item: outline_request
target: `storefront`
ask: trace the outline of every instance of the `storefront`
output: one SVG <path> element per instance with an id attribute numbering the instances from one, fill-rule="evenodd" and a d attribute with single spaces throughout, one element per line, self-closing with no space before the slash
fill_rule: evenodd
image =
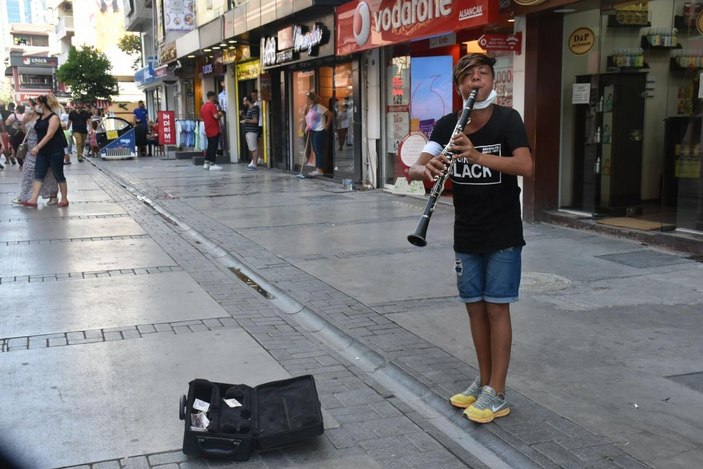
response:
<path id="1" fill-rule="evenodd" d="M 397 192 L 425 193 L 422 183 L 410 183 L 407 178 L 408 169 L 416 161 L 438 118 L 461 107 L 461 99 L 454 89 L 452 74 L 453 64 L 472 47 L 478 51 L 477 41 L 483 34 L 483 26 L 491 24 L 496 35 L 513 33 L 513 25 L 501 20 L 497 1 L 478 1 L 460 8 L 449 1 L 427 2 L 397 2 L 386 0 L 370 3 L 359 0 L 346 3 L 337 9 L 337 55 L 380 49 L 379 66 L 369 63 L 369 74 L 380 73 L 378 100 L 368 100 L 369 124 L 367 139 L 378 138 L 380 187 Z M 512 52 L 501 54 L 496 69 L 496 86 L 502 88 L 501 103 L 512 103 L 512 89 L 499 82 L 511 76 Z M 369 144 L 369 159 L 373 161 L 373 147 Z M 374 124 L 374 115 L 380 116 L 378 123 Z M 409 43 L 410 31 L 414 40 Z M 370 168 L 378 167 L 371 163 Z"/>
<path id="2" fill-rule="evenodd" d="M 30 56 L 12 55 L 10 59 L 12 78 L 12 83 L 14 91 L 13 96 L 13 102 L 22 103 L 26 101 L 29 97 L 34 97 L 52 91 L 56 91 L 57 85 L 55 76 L 55 72 L 58 66 L 58 59 L 54 57 L 38 57 Z"/>
<path id="3" fill-rule="evenodd" d="M 703 93 L 700 77 L 703 61 L 700 45 L 703 38 L 703 5 L 681 0 L 652 0 L 648 2 L 624 2 L 603 8 L 590 2 L 581 2 L 562 10 L 563 22 L 561 133 L 559 176 L 559 208 L 591 216 L 600 223 L 642 230 L 682 230 L 703 231 L 703 180 L 701 176 Z"/>
<path id="4" fill-rule="evenodd" d="M 256 90 L 259 103 L 260 119 L 266 120 L 266 102 L 271 98 L 267 95 L 262 97 L 259 93 L 259 78 L 261 74 L 261 61 L 255 58 L 241 61 L 236 64 L 236 81 L 238 120 L 241 121 L 246 114 L 246 110 L 243 105 L 243 98 L 246 96 L 253 99 L 253 95 Z M 244 125 L 240 123 L 238 131 L 239 133 L 239 144 L 240 162 L 250 162 L 250 157 L 249 152 L 245 138 Z M 259 151 L 259 155 L 264 163 L 268 165 L 267 139 L 263 131 L 265 126 L 262 125 L 257 147 Z"/>
<path id="5" fill-rule="evenodd" d="M 270 78 L 271 110 L 271 134 L 284 136 L 271 141 L 272 163 L 274 167 L 306 173 L 315 169 L 315 156 L 305 130 L 306 93 L 313 91 L 319 98 L 319 103 L 331 112 L 332 122 L 326 136 L 323 159 L 325 176 L 361 180 L 361 107 L 362 91 L 360 87 L 361 75 L 358 58 L 350 55 L 335 55 L 334 38 L 334 13 L 328 8 L 326 14 L 313 16 L 300 16 L 278 30 L 275 36 L 262 37 L 262 66 Z"/>

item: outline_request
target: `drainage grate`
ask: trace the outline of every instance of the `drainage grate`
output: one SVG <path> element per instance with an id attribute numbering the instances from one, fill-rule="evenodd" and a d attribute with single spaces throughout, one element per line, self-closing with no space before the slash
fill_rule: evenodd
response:
<path id="1" fill-rule="evenodd" d="M 696 372 L 692 373 L 679 375 L 668 376 L 667 378 L 679 384 L 681 384 L 701 393 L 703 393 L 703 372 Z"/>
<path id="2" fill-rule="evenodd" d="M 275 297 L 267 291 L 249 277 L 243 273 L 239 269 L 233 268 L 228 268 L 232 272 L 241 280 L 247 285 L 256 291 L 265 298 L 271 300 Z"/>

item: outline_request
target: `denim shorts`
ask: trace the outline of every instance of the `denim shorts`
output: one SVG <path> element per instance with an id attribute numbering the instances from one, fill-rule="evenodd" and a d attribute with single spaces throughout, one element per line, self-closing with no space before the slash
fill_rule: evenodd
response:
<path id="1" fill-rule="evenodd" d="M 519 300 L 519 289 L 521 274 L 521 256 L 522 246 L 517 246 L 483 254 L 469 254 L 455 252 L 455 270 L 457 277 L 457 285 L 460 300 L 465 303 L 484 301 L 491 303 L 511 303 Z"/>

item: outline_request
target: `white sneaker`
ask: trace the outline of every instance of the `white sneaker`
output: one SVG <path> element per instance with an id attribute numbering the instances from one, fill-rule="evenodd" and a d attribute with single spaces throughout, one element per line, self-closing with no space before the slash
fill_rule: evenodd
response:
<path id="1" fill-rule="evenodd" d="M 210 162 L 206 161 L 205 162 L 203 165 L 203 168 L 207 170 L 210 169 Z"/>
<path id="2" fill-rule="evenodd" d="M 209 167 L 209 170 L 214 171 L 218 171 L 224 169 L 220 166 L 215 164 L 211 164 Z"/>

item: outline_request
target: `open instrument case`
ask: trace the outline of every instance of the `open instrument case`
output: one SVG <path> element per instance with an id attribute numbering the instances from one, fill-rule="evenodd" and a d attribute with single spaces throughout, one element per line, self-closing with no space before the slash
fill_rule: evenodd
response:
<path id="1" fill-rule="evenodd" d="M 306 375 L 287 379 L 265 383 L 255 387 L 212 382 L 204 379 L 195 379 L 189 383 L 188 394 L 181 397 L 179 413 L 181 420 L 185 420 L 183 451 L 187 455 L 246 461 L 255 449 L 268 449 L 296 443 L 324 432 L 321 408 L 313 376 Z M 196 399 L 209 404 L 209 408 L 204 412 L 192 406 L 203 407 L 201 402 L 196 403 Z M 207 423 L 206 429 L 193 422 L 202 419 L 204 413 Z"/>

